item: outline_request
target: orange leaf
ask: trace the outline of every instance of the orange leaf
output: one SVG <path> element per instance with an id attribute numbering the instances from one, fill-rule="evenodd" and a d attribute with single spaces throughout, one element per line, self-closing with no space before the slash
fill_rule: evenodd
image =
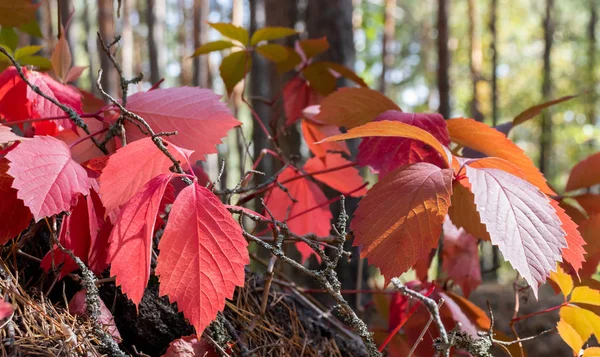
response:
<path id="1" fill-rule="evenodd" d="M 559 334 L 564 341 L 564 342 L 568 344 L 574 352 L 578 355 L 583 345 L 582 339 L 574 328 L 562 319 L 557 323 L 557 330 Z"/>
<path id="2" fill-rule="evenodd" d="M 440 168 L 428 163 L 417 163 L 391 172 L 374 186 L 359 204 L 351 224 L 356 234 L 354 245 L 361 247 L 361 257 L 369 259 L 370 263 L 378 267 L 389 283 L 390 278 L 401 275 L 436 246 L 441 232 L 441 226 L 448 209 L 452 192 L 452 170 Z"/>
<path id="3" fill-rule="evenodd" d="M 587 244 L 586 248 L 587 256 L 581 272 L 581 276 L 584 277 L 590 276 L 596 273 L 597 267 L 600 260 L 600 214 L 591 217 L 580 224 L 579 229 L 583 237 Z"/>
<path id="4" fill-rule="evenodd" d="M 557 272 L 550 272 L 550 279 L 557 284 L 566 300 L 573 289 L 573 285 L 574 286 L 572 277 L 564 271 L 560 265 L 557 265 Z"/>
<path id="5" fill-rule="evenodd" d="M 545 109 L 553 105 L 561 103 L 577 97 L 576 95 L 569 95 L 571 96 L 566 96 L 553 100 L 540 104 L 534 106 L 527 109 L 519 114 L 514 118 L 512 123 L 513 127 L 518 125 L 534 117 L 539 114 Z"/>
<path id="6" fill-rule="evenodd" d="M 310 39 L 299 41 L 299 45 L 306 58 L 309 59 L 320 54 L 324 52 L 329 48 L 329 44 L 326 37 L 315 39 Z"/>
<path id="7" fill-rule="evenodd" d="M 570 175 L 564 191 L 571 191 L 583 188 L 587 188 L 600 183 L 600 153 L 597 153 L 590 156 L 576 164 L 571 171 Z"/>
<path id="8" fill-rule="evenodd" d="M 394 102 L 377 91 L 366 88 L 343 88 L 325 98 L 321 104 L 320 112 L 315 118 L 322 122 L 338 126 L 343 126 L 350 129 L 370 122 L 383 112 L 390 110 L 401 110 Z"/>
<path id="9" fill-rule="evenodd" d="M 451 200 L 452 204 L 449 209 L 449 216 L 453 223 L 459 228 L 463 228 L 467 232 L 479 239 L 489 241 L 490 237 L 485 225 L 481 221 L 480 215 L 477 211 L 474 200 L 474 195 L 468 188 L 463 185 L 468 184 L 468 180 L 466 178 L 453 185 L 453 194 Z"/>
<path id="10" fill-rule="evenodd" d="M 582 357 L 600 357 L 600 347 L 589 347 L 584 350 Z"/>
<path id="11" fill-rule="evenodd" d="M 399 122 L 385 121 L 378 121 L 365 124 L 349 130 L 346 134 L 337 135 L 323 139 L 320 143 L 363 137 L 401 137 L 419 140 L 431 146 L 442 156 L 449 168 L 452 157 L 449 151 L 432 135 L 426 131 L 415 126 Z"/>
<path id="12" fill-rule="evenodd" d="M 447 125 L 452 141 L 463 146 L 476 150 L 485 154 L 507 160 L 519 168 L 525 175 L 528 181 L 536 186 L 546 194 L 555 195 L 555 192 L 548 186 L 544 177 L 536 167 L 531 159 L 527 157 L 523 150 L 510 140 L 502 133 L 487 125 L 476 121 L 472 119 L 461 118 L 447 120 Z"/>
<path id="13" fill-rule="evenodd" d="M 302 133 L 305 141 L 310 151 L 317 157 L 324 157 L 329 152 L 341 152 L 350 155 L 350 152 L 346 143 L 344 142 L 337 142 L 333 141 L 320 144 L 314 144 L 325 139 L 328 137 L 339 135 L 341 134 L 340 130 L 335 126 L 331 125 L 320 125 L 308 120 L 302 120 Z"/>
<path id="14" fill-rule="evenodd" d="M 586 241 L 582 237 L 578 229 L 578 225 L 566 213 L 557 201 L 550 199 L 551 204 L 555 210 L 557 215 L 561 222 L 561 226 L 566 234 L 565 238 L 568 246 L 562 250 L 564 260 L 571 265 L 577 273 L 582 267 L 582 265 L 585 260 L 584 255 L 586 252 L 583 246 L 586 245 Z"/>
<path id="15" fill-rule="evenodd" d="M 366 187 L 351 194 L 349 193 L 363 185 L 363 180 L 359 172 L 355 167 L 351 166 L 352 162 L 344 158 L 339 154 L 331 153 L 322 158 L 313 157 L 306 162 L 303 168 L 309 174 L 314 172 L 343 167 L 345 168 L 311 176 L 315 179 L 322 182 L 343 194 L 347 194 L 353 197 L 359 197 L 364 196 L 367 192 Z"/>
<path id="16" fill-rule="evenodd" d="M 568 300 L 572 303 L 580 303 L 593 305 L 600 306 L 600 291 L 591 288 L 587 286 L 579 286 L 572 290 L 571 298 Z"/>

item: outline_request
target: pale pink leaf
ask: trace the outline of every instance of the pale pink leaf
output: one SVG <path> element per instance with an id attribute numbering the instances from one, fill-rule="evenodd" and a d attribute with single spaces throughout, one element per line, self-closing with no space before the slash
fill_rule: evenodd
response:
<path id="1" fill-rule="evenodd" d="M 3 145 L 11 142 L 28 140 L 27 139 L 29 138 L 19 136 L 12 132 L 10 127 L 0 125 L 0 145 Z"/>
<path id="2" fill-rule="evenodd" d="M 31 211 L 36 221 L 46 217 L 70 210 L 71 206 L 76 202 L 78 194 L 88 195 L 91 184 L 84 168 L 73 160 L 68 146 L 60 140 L 46 136 L 40 136 L 23 142 L 5 156 L 11 161 L 8 173 L 14 177 L 13 187 L 17 189 L 19 197 Z"/>
<path id="3" fill-rule="evenodd" d="M 443 257 L 442 262 L 444 271 L 447 273 L 448 277 L 461 287 L 464 296 L 468 298 L 470 294 L 475 288 L 481 284 L 481 279 L 480 262 L 478 248 L 478 240 L 468 233 L 462 228 L 457 228 L 452 222 L 448 216 L 443 225 L 444 242 L 443 240 Z"/>

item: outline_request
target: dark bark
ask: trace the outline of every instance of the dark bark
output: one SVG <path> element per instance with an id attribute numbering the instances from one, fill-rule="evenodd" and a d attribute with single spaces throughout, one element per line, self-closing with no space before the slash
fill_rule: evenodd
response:
<path id="1" fill-rule="evenodd" d="M 114 15 L 113 0 L 98 0 L 98 25 L 99 31 L 105 42 L 112 42 L 115 36 L 114 27 Z M 116 98 L 118 89 L 117 74 L 115 69 L 108 57 L 104 52 L 98 51 L 100 58 L 100 64 L 103 71 L 101 82 L 103 89 L 109 94 Z"/>
<path id="2" fill-rule="evenodd" d="M 437 23 L 438 29 L 437 45 L 438 49 L 438 60 L 437 79 L 439 98 L 439 107 L 438 112 L 445 118 L 449 118 L 451 110 L 450 105 L 450 86 L 449 77 L 450 57 L 448 45 L 449 36 L 448 19 L 448 0 L 438 0 L 438 19 Z"/>
<path id="3" fill-rule="evenodd" d="M 194 0 L 193 19 L 193 36 L 194 48 L 197 48 L 208 41 L 208 27 L 207 22 L 210 9 L 209 0 Z M 210 77 L 208 57 L 207 55 L 194 58 L 193 65 L 193 73 L 192 82 L 194 86 L 198 86 L 204 88 L 209 88 L 211 82 Z"/>
<path id="4" fill-rule="evenodd" d="M 387 71 L 394 63 L 394 55 L 391 51 L 395 37 L 395 20 L 396 0 L 385 0 L 384 11 L 384 26 L 382 40 L 382 71 L 379 86 L 379 90 L 381 93 L 385 93 L 386 87 L 386 77 Z"/>
<path id="5" fill-rule="evenodd" d="M 497 126 L 499 117 L 498 102 L 497 68 L 498 59 L 497 38 L 497 6 L 498 8 L 497 0 L 491 0 L 490 9 L 490 19 L 489 28 L 492 37 L 490 46 L 490 50 L 492 58 L 491 92 L 492 108 L 492 122 L 493 126 Z"/>
<path id="6" fill-rule="evenodd" d="M 543 73 L 542 92 L 543 102 L 547 101 L 551 99 L 552 86 L 551 71 L 551 52 L 553 43 L 554 25 L 552 15 L 554 4 L 554 0 L 546 0 L 545 16 L 543 20 L 544 38 L 545 45 L 543 55 Z M 549 158 L 551 157 L 552 145 L 552 134 L 551 109 L 546 109 L 542 115 L 540 145 L 539 168 L 542 173 L 547 175 L 549 170 Z"/>
<path id="7" fill-rule="evenodd" d="M 478 25 L 477 2 L 476 0 L 468 0 L 469 16 L 469 26 L 470 48 L 470 70 L 472 85 L 472 97 L 470 105 L 470 109 L 471 117 L 481 123 L 484 119 L 483 115 L 480 109 L 480 103 L 478 91 L 478 85 L 481 79 L 482 54 L 478 31 Z"/>
<path id="8" fill-rule="evenodd" d="M 150 66 L 150 82 L 153 84 L 158 82 L 161 78 L 166 65 L 165 56 L 164 32 L 165 28 L 164 24 L 166 8 L 165 0 L 148 0 L 146 10 L 146 18 L 148 29 L 148 46 Z"/>
<path id="9" fill-rule="evenodd" d="M 590 95 L 587 114 L 589 123 L 594 126 L 596 125 L 596 102 L 598 98 L 596 90 L 597 79 L 596 72 L 596 57 L 597 47 L 596 40 L 597 42 L 596 30 L 598 19 L 598 9 L 597 0 L 589 0 L 590 12 L 590 18 L 588 26 L 588 64 L 587 75 L 590 81 L 589 85 Z M 593 145 L 594 141 L 589 142 Z"/>

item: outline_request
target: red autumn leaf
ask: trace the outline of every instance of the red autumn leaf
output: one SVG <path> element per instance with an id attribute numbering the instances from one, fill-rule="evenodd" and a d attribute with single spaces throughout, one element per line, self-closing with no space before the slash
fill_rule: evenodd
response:
<path id="1" fill-rule="evenodd" d="M 95 190 L 92 190 L 87 198 L 88 217 L 90 230 L 90 251 L 88 252 L 87 261 L 88 267 L 94 272 L 99 275 L 108 267 L 108 259 L 109 239 L 113 226 L 112 222 L 105 218 L 105 210 L 98 194 Z"/>
<path id="2" fill-rule="evenodd" d="M 347 128 L 353 128 L 370 122 L 379 115 L 389 110 L 401 110 L 393 101 L 376 91 L 368 88 L 343 88 L 326 97 L 321 103 L 320 112 L 316 117 L 317 120 L 324 123 L 337 126 L 343 126 Z"/>
<path id="3" fill-rule="evenodd" d="M 309 149 L 316 157 L 324 157 L 329 152 L 341 152 L 350 155 L 350 152 L 346 143 L 344 142 L 328 142 L 320 144 L 314 144 L 326 138 L 333 136 L 340 135 L 341 133 L 338 127 L 331 125 L 324 125 L 318 124 L 310 120 L 303 120 L 301 125 L 302 129 L 302 134 Z"/>
<path id="4" fill-rule="evenodd" d="M 566 191 L 571 191 L 583 188 L 587 188 L 600 183 L 600 153 L 596 153 L 581 161 L 572 168 L 565 190 Z"/>
<path id="5" fill-rule="evenodd" d="M 137 306 L 141 300 L 150 275 L 150 263 L 152 247 L 152 234 L 161 201 L 166 188 L 174 174 L 161 174 L 151 180 L 123 206 L 110 236 L 109 259 L 111 263 L 111 276 L 116 276 L 116 284 L 121 286 L 122 290 Z"/>
<path id="6" fill-rule="evenodd" d="M 589 216 L 594 215 L 600 213 L 600 194 L 587 193 L 580 195 L 573 197 L 585 211 Z"/>
<path id="7" fill-rule="evenodd" d="M 486 155 L 503 159 L 510 162 L 521 170 L 525 175 L 527 181 L 535 185 L 543 192 L 547 194 L 555 194 L 553 190 L 548 186 L 544 177 L 536 167 L 531 159 L 527 157 L 523 150 L 510 140 L 502 133 L 484 123 L 478 122 L 472 119 L 461 118 L 451 119 L 446 121 L 451 140 L 456 143 L 476 150 Z"/>
<path id="8" fill-rule="evenodd" d="M 4 245 L 9 240 L 16 237 L 25 229 L 29 226 L 32 216 L 29 210 L 17 196 L 17 190 L 12 187 L 14 178 L 7 174 L 9 167 L 9 161 L 5 158 L 0 158 L 0 234 L 0 245 Z"/>
<path id="9" fill-rule="evenodd" d="M 103 326 L 113 337 L 117 342 L 121 342 L 122 339 L 112 314 L 100 298 L 100 314 L 98 318 L 100 322 Z M 87 316 L 86 289 L 77 292 L 71 299 L 68 306 L 69 312 L 71 315 Z"/>
<path id="10" fill-rule="evenodd" d="M 291 231 L 299 235 L 303 235 L 312 233 L 318 236 L 328 236 L 330 232 L 332 215 L 328 205 L 323 205 L 328 201 L 327 198 L 318 186 L 313 182 L 306 178 L 293 179 L 301 174 L 289 166 L 279 175 L 278 180 L 288 191 L 288 193 L 284 192 L 280 187 L 273 188 L 266 197 L 266 205 L 269 210 L 277 220 L 286 222 Z M 313 253 L 319 260 L 319 258 L 309 246 L 302 242 L 298 242 L 296 246 L 302 256 L 302 262 L 306 261 Z M 293 202 L 290 196 L 297 201 Z M 315 210 L 307 212 L 310 208 Z M 293 181 L 285 182 L 292 179 Z"/>
<path id="11" fill-rule="evenodd" d="M 474 168 L 466 165 L 466 175 L 471 185 L 477 210 L 490 235 L 492 243 L 498 246 L 503 255 L 531 286 L 536 296 L 538 285 L 545 282 L 551 271 L 555 270 L 557 261 L 562 261 L 562 249 L 567 247 L 565 232 L 561 226 L 561 222 L 548 197 L 537 188 L 528 182 L 498 169 Z"/>
<path id="12" fill-rule="evenodd" d="M 363 166 L 370 166 L 374 172 L 379 173 L 381 178 L 398 167 L 419 162 L 428 162 L 441 167 L 445 165 L 444 160 L 438 152 L 428 145 L 418 140 L 402 138 L 376 137 L 364 138 L 358 148 L 357 161 Z M 447 146 L 451 143 L 444 118 L 438 114 L 405 113 L 395 110 L 390 110 L 379 115 L 374 121 L 395 121 L 404 123 L 418 127 L 432 134 L 442 145 Z"/>
<path id="13" fill-rule="evenodd" d="M 209 342 L 203 338 L 199 339 L 194 335 L 189 336 L 185 336 L 175 340 L 170 343 L 168 349 L 162 357 L 220 357 Z"/>
<path id="14" fill-rule="evenodd" d="M 343 194 L 347 194 L 353 197 L 360 197 L 365 195 L 367 191 L 364 187 L 356 192 L 355 190 L 363 185 L 363 180 L 358 170 L 354 167 L 352 162 L 344 158 L 339 154 L 330 153 L 322 158 L 313 157 L 306 162 L 303 168 L 308 174 L 320 171 L 338 168 L 343 168 L 338 170 L 330 171 L 325 173 L 313 175 L 313 178 L 320 181 Z"/>
<path id="15" fill-rule="evenodd" d="M 581 222 L 579 228 L 580 232 L 587 244 L 586 249 L 587 255 L 581 271 L 581 277 L 589 277 L 596 273 L 598 265 L 600 262 L 600 214 L 596 214 Z"/>
<path id="16" fill-rule="evenodd" d="M 15 178 L 13 185 L 18 191 L 18 196 L 31 211 L 36 221 L 69 210 L 76 201 L 79 194 L 87 195 L 91 184 L 85 169 L 73 160 L 68 146 L 60 140 L 46 136 L 41 136 L 23 142 L 5 156 L 11 161 L 8 173 Z"/>
<path id="17" fill-rule="evenodd" d="M 173 163 L 164 153 L 157 148 L 151 138 L 143 138 L 117 150 L 115 154 L 111 155 L 100 177 L 100 194 L 107 213 L 109 213 L 129 200 L 144 185 L 153 178 L 160 174 L 168 173 Z M 191 152 L 165 141 L 168 150 L 174 158 L 181 162 L 182 166 L 188 162 Z"/>
<path id="18" fill-rule="evenodd" d="M 62 110 L 30 89 L 27 85 L 19 76 L 16 68 L 11 67 L 0 73 L 0 116 L 10 122 L 34 118 L 56 117 L 66 115 Z M 83 113 L 80 94 L 77 90 L 70 86 L 59 83 L 46 74 L 23 68 L 23 72 L 28 80 L 47 95 L 72 108 L 78 113 Z M 54 135 L 63 129 L 75 129 L 75 125 L 68 119 L 59 119 L 57 120 L 35 122 L 31 124 L 35 130 L 36 135 Z"/>
<path id="19" fill-rule="evenodd" d="M 82 196 L 80 196 L 70 215 L 66 215 L 63 219 L 59 235 L 59 242 L 66 248 L 71 250 L 75 256 L 79 257 L 85 263 L 87 260 L 87 256 L 90 249 L 90 231 L 86 198 Z M 59 276 L 60 280 L 70 273 L 79 269 L 76 263 L 72 258 L 57 247 L 54 247 L 52 251 L 45 256 L 40 265 L 45 271 L 49 271 L 53 266 L 63 265 Z"/>
<path id="20" fill-rule="evenodd" d="M 88 176 L 95 179 L 99 178 L 107 164 L 110 156 L 103 156 L 97 158 L 91 159 L 86 161 L 81 164 L 86 170 L 88 174 Z"/>
<path id="21" fill-rule="evenodd" d="M 243 286 L 245 272 L 244 268 L 249 262 L 247 243 L 242 234 L 241 228 L 217 197 L 206 188 L 193 184 L 182 190 L 172 207 L 169 217 L 169 221 L 159 244 L 159 254 L 156 272 L 160 281 L 160 294 L 169 296 L 170 301 L 177 304 L 179 309 L 195 328 L 197 334 L 201 335 L 205 328 L 224 307 L 226 298 L 232 298 L 236 286 Z"/>
<path id="22" fill-rule="evenodd" d="M 450 197 L 452 193 L 452 177 L 453 173 L 451 169 L 442 169 L 429 163 L 418 163 L 395 170 L 378 182 L 359 204 L 351 224 L 356 236 L 353 245 L 361 247 L 361 258 L 367 258 L 370 263 L 378 267 L 388 283 L 391 278 L 402 274 L 437 246 L 443 222 L 450 204 Z"/>
<path id="23" fill-rule="evenodd" d="M 313 104 L 317 104 L 319 100 L 319 96 L 308 84 L 305 80 L 299 77 L 294 77 L 283 87 L 283 95 L 284 107 L 287 120 L 286 121 L 286 125 L 291 125 L 302 116 L 303 109 Z"/>
<path id="24" fill-rule="evenodd" d="M 443 226 L 444 239 L 443 244 L 443 257 L 442 262 L 444 271 L 447 273 L 448 277 L 461 287 L 464 295 L 467 298 L 474 289 L 481 284 L 481 275 L 478 248 L 478 240 L 464 230 L 456 227 L 449 218 L 445 219 Z"/>
<path id="25" fill-rule="evenodd" d="M 0 125 L 0 145 L 2 145 L 7 144 L 11 142 L 27 140 L 27 138 L 16 135 L 15 133 L 11 131 L 11 128 L 6 126 Z"/>
<path id="26" fill-rule="evenodd" d="M 409 299 L 404 295 L 398 292 L 394 292 L 391 299 L 390 303 L 388 323 L 388 330 L 393 331 L 399 324 L 404 322 L 408 316 Z"/>
<path id="27" fill-rule="evenodd" d="M 178 146 L 195 151 L 191 159 L 204 159 L 205 155 L 217 152 L 216 145 L 221 143 L 221 138 L 225 137 L 229 130 L 242 124 L 230 112 L 226 105 L 220 101 L 220 97 L 208 89 L 185 87 L 180 88 L 158 89 L 147 92 L 137 93 L 129 97 L 127 105 L 128 109 L 144 118 L 155 132 L 165 132 L 178 131 L 177 135 L 169 137 L 169 141 Z M 138 140 L 145 136 L 135 125 L 127 124 L 127 136 L 130 141 Z"/>
<path id="28" fill-rule="evenodd" d="M 585 260 L 584 255 L 586 252 L 583 246 L 587 244 L 582 237 L 578 229 L 578 225 L 566 214 L 565 210 L 561 207 L 557 201 L 550 199 L 550 202 L 562 224 L 562 228 L 566 234 L 565 238 L 567 245 L 562 251 L 562 256 L 566 262 L 572 266 L 575 272 L 579 271 L 582 267 L 582 265 Z"/>

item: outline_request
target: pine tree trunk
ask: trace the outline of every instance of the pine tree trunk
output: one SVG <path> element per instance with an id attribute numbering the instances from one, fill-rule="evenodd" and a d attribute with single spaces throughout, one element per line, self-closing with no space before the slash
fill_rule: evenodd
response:
<path id="1" fill-rule="evenodd" d="M 150 82 L 153 84 L 157 83 L 163 76 L 166 65 L 166 48 L 164 40 L 165 22 L 166 4 L 166 0 L 148 0 L 146 10 L 146 19 L 148 27 L 148 46 L 150 66 Z"/>
<path id="2" fill-rule="evenodd" d="M 481 113 L 478 89 L 478 85 L 481 79 L 482 53 L 478 30 L 478 25 L 477 0 L 468 0 L 469 16 L 469 26 L 470 48 L 470 69 L 472 85 L 471 114 L 472 118 L 480 122 L 484 120 L 483 114 Z"/>
<path id="3" fill-rule="evenodd" d="M 589 123 L 594 127 L 596 124 L 596 104 L 598 99 L 598 95 L 596 89 L 597 82 L 596 67 L 597 38 L 596 33 L 596 29 L 598 21 L 598 9 L 597 0 L 589 0 L 590 12 L 590 18 L 588 26 L 588 66 L 587 75 L 590 81 L 589 85 L 590 95 L 588 106 L 588 112 L 587 114 Z M 593 147 L 595 141 L 590 139 L 590 143 Z"/>
<path id="4" fill-rule="evenodd" d="M 394 55 L 391 51 L 395 38 L 395 22 L 396 0 L 385 0 L 384 11 L 384 23 L 382 47 L 382 71 L 379 86 L 379 90 L 381 93 L 385 93 L 386 87 L 386 77 L 387 71 L 394 63 Z"/>
<path id="5" fill-rule="evenodd" d="M 208 26 L 207 24 L 210 7 L 209 0 L 194 0 L 193 17 L 193 35 L 194 49 L 199 47 L 203 44 L 208 42 Z M 192 82 L 194 86 L 198 86 L 204 88 L 211 88 L 211 83 L 208 56 L 206 55 L 194 58 L 193 65 L 193 71 Z"/>
<path id="6" fill-rule="evenodd" d="M 490 20 L 489 27 L 492 37 L 490 46 L 490 50 L 492 57 L 492 64 L 491 87 L 492 125 L 494 126 L 498 125 L 499 114 L 498 105 L 498 96 L 497 73 L 498 54 L 497 43 L 498 39 L 497 28 L 497 6 L 498 8 L 497 0 L 491 0 L 490 9 Z"/>
<path id="7" fill-rule="evenodd" d="M 438 35 L 437 39 L 438 55 L 438 64 L 437 79 L 439 98 L 439 113 L 446 119 L 450 117 L 450 88 L 449 77 L 450 57 L 448 45 L 449 36 L 448 19 L 448 0 L 438 0 Z"/>
<path id="8" fill-rule="evenodd" d="M 115 37 L 114 26 L 114 15 L 113 0 L 98 0 L 98 25 L 100 33 L 105 42 L 109 43 L 113 41 Z M 118 90 L 117 75 L 116 70 L 106 54 L 99 48 L 100 64 L 103 71 L 101 82 L 103 89 L 109 94 L 114 97 L 117 97 Z"/>
<path id="9" fill-rule="evenodd" d="M 133 3 L 133 0 L 121 0 L 121 16 L 122 26 L 120 56 L 121 66 L 123 71 L 123 75 L 128 79 L 133 77 L 133 52 L 134 48 L 133 35 L 133 31 L 131 23 L 131 12 Z"/>
<path id="10" fill-rule="evenodd" d="M 551 53 L 553 42 L 554 27 L 552 15 L 554 4 L 554 0 L 546 0 L 545 16 L 543 21 L 544 37 L 545 43 L 543 57 L 543 74 L 542 93 L 543 101 L 548 101 L 551 97 L 552 88 L 551 69 Z M 546 109 L 542 115 L 539 165 L 540 171 L 548 176 L 549 171 L 549 163 L 552 151 L 552 136 L 551 109 Z"/>

